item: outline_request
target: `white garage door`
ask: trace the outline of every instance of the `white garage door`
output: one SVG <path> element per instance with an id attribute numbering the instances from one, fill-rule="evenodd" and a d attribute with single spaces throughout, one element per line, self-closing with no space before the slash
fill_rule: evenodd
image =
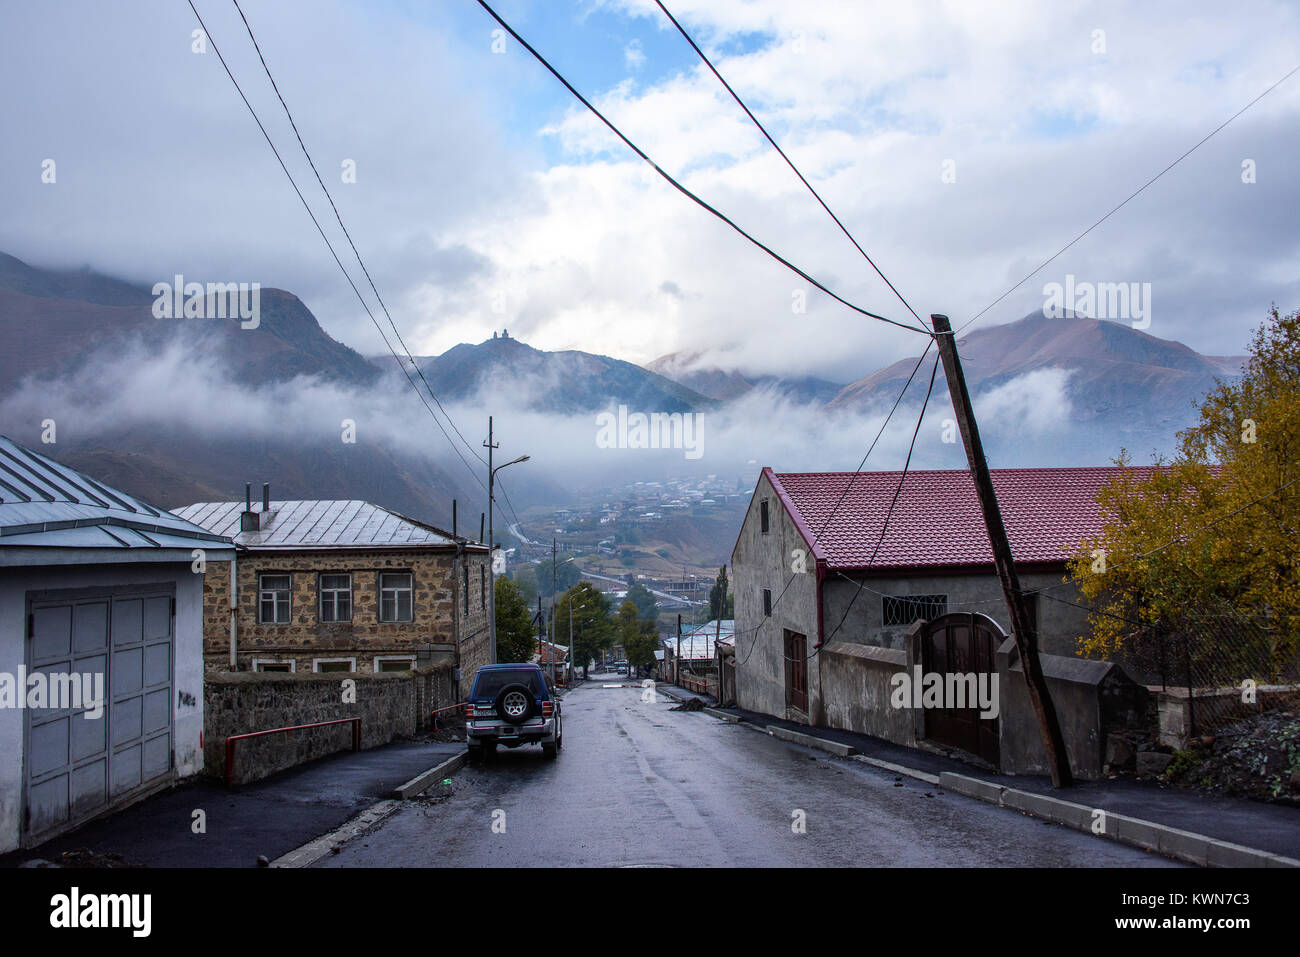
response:
<path id="1" fill-rule="evenodd" d="M 87 818 L 168 774 L 172 763 L 173 627 L 173 587 L 85 592 L 74 598 L 58 598 L 48 593 L 29 597 L 28 672 L 50 675 L 103 675 L 104 709 L 100 718 L 89 718 L 91 701 L 26 711 L 24 843 L 29 844 Z"/>

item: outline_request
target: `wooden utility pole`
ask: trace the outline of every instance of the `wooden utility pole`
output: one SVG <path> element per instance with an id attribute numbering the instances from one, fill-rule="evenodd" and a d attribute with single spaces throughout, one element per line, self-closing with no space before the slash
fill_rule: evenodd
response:
<path id="1" fill-rule="evenodd" d="M 1073 781 L 1063 737 L 1038 656 L 1036 626 L 1021 590 L 1005 528 L 987 464 L 948 316 L 932 314 L 931 319 L 950 394 L 993 554 L 993 558 L 1011 620 L 1013 635 L 1021 660 L 1029 697 L 1037 718 L 1054 788 L 1070 787 Z"/>

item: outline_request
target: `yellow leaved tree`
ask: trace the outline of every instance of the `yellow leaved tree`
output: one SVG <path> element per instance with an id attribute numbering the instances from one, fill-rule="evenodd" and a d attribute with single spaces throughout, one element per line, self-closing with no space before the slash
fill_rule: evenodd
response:
<path id="1" fill-rule="evenodd" d="M 1300 639 L 1300 311 L 1282 317 L 1275 306 L 1253 337 L 1241 379 L 1220 383 L 1202 402 L 1198 424 L 1179 434 L 1180 446 L 1172 460 L 1125 472 L 1101 492 L 1100 500 L 1106 520 L 1102 534 L 1083 545 L 1068 569 L 1092 607 L 1091 632 L 1080 641 L 1079 652 L 1090 657 L 1139 656 L 1151 671 L 1175 669 L 1221 683 L 1251 677 L 1294 676 Z M 1123 453 L 1116 464 L 1131 465 Z"/>

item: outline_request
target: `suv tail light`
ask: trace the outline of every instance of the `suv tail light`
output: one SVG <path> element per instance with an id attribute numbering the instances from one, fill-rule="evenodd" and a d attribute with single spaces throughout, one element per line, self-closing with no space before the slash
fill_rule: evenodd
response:
<path id="1" fill-rule="evenodd" d="M 474 720 L 474 706 L 472 703 L 466 705 L 465 714 L 466 720 Z"/>
<path id="2" fill-rule="evenodd" d="M 553 704 L 550 700 L 542 702 L 542 718 L 548 718 L 553 716 Z"/>

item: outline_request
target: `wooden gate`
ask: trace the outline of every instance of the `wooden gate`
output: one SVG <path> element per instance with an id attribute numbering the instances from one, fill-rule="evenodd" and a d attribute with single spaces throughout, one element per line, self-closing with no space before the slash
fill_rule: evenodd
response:
<path id="1" fill-rule="evenodd" d="M 996 688 L 991 676 L 997 675 L 995 652 L 1006 637 L 995 622 L 983 615 L 967 613 L 952 613 L 925 624 L 919 635 L 922 671 L 926 674 L 937 674 L 946 680 L 949 675 L 976 675 L 976 689 L 983 683 L 990 689 Z M 929 740 L 956 747 L 985 759 L 996 767 L 999 763 L 999 718 L 981 718 L 977 696 L 975 701 L 966 700 L 967 707 L 928 708 L 924 712 L 924 736 Z"/>

